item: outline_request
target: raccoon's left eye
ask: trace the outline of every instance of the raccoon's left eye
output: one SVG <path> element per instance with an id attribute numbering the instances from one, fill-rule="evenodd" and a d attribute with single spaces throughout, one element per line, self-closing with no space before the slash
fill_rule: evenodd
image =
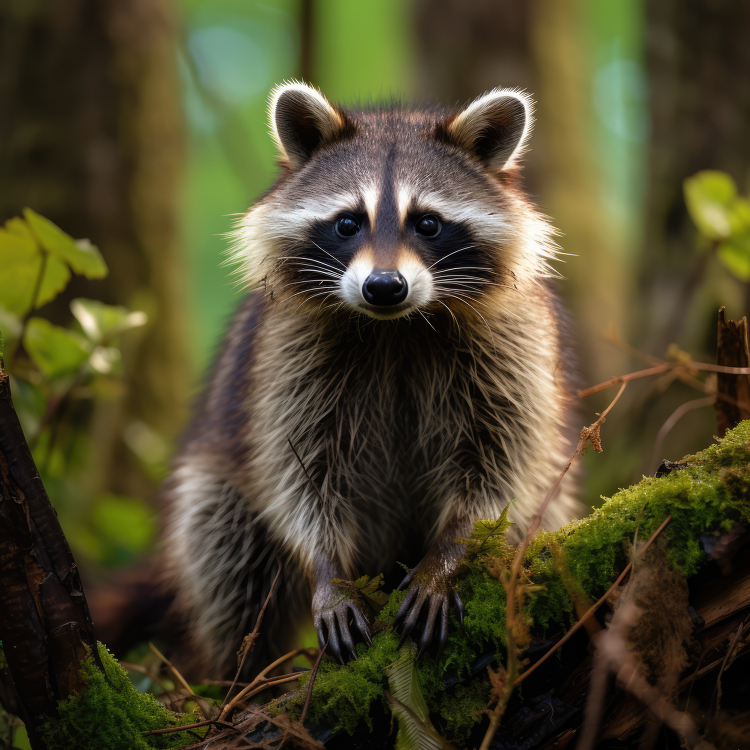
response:
<path id="1" fill-rule="evenodd" d="M 358 220 L 355 216 L 346 213 L 338 218 L 335 223 L 335 230 L 338 236 L 342 238 L 349 238 L 356 234 L 360 228 L 360 224 Z"/>
<path id="2" fill-rule="evenodd" d="M 442 226 L 440 221 L 437 216 L 429 214 L 418 219 L 415 225 L 416 232 L 428 238 L 434 238 L 440 233 Z"/>

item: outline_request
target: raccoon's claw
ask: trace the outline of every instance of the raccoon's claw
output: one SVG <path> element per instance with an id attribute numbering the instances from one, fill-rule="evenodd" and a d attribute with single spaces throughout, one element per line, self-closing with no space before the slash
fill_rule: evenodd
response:
<path id="1" fill-rule="evenodd" d="M 350 630 L 350 620 L 352 620 L 359 633 L 368 645 L 372 645 L 369 624 L 352 599 L 342 599 L 330 607 L 314 613 L 314 622 L 318 637 L 320 649 L 328 642 L 328 649 L 342 665 L 350 658 L 356 660 L 357 656 L 356 650 Z M 342 645 L 347 652 L 346 657 L 342 651 Z"/>
<path id="2" fill-rule="evenodd" d="M 402 625 L 402 633 L 399 646 L 401 646 L 417 625 L 426 602 L 427 604 L 425 619 L 419 644 L 418 659 L 434 639 L 436 622 L 439 614 L 439 633 L 437 639 L 437 659 L 447 643 L 448 635 L 449 592 L 457 607 L 462 624 L 464 611 L 463 605 L 456 591 L 450 589 L 447 580 L 433 580 L 425 583 L 418 583 L 410 588 L 399 609 L 394 620 L 394 627 Z M 400 591 L 413 580 L 416 570 L 410 572 L 399 587 Z"/>
<path id="3" fill-rule="evenodd" d="M 462 627 L 464 623 L 464 614 L 465 612 L 463 603 L 458 595 L 457 591 L 453 590 L 452 592 L 452 596 L 455 603 L 458 611 L 460 623 Z"/>

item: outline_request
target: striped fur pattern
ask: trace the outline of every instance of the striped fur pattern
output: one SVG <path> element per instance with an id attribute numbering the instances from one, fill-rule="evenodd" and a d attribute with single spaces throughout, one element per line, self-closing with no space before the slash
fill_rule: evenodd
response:
<path id="1" fill-rule="evenodd" d="M 345 578 L 385 571 L 415 550 L 427 551 L 455 521 L 497 517 L 511 501 L 512 537 L 519 539 L 571 452 L 571 363 L 564 339 L 565 320 L 552 288 L 553 230 L 522 193 L 517 170 L 531 125 L 531 102 L 526 94 L 505 90 L 491 91 L 458 114 L 396 107 L 346 113 L 305 85 L 292 82 L 272 93 L 271 120 L 282 172 L 276 186 L 238 222 L 233 251 L 245 283 L 256 288 L 239 311 L 169 483 L 169 526 L 166 544 L 178 606 L 189 615 L 196 670 L 228 671 L 241 638 L 250 630 L 278 566 L 282 566 L 280 589 L 266 617 L 264 631 L 273 635 L 258 652 L 269 658 L 291 643 L 294 627 L 309 609 L 317 571 L 323 568 Z M 397 269 L 409 286 L 404 302 L 385 308 L 367 304 L 361 288 L 374 269 Z M 574 481 L 564 481 L 543 522 L 555 529 L 578 513 Z M 423 238 L 414 228 L 424 215 L 439 217 L 439 236 Z M 334 230 L 341 215 L 356 217 L 360 228 L 353 237 L 340 238 Z"/>

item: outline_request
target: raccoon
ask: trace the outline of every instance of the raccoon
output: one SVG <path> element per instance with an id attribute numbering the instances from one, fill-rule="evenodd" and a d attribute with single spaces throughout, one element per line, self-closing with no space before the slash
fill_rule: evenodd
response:
<path id="1" fill-rule="evenodd" d="M 309 85 L 292 81 L 273 90 L 268 110 L 281 171 L 273 188 L 238 221 L 232 250 L 244 283 L 253 289 L 236 315 L 170 478 L 166 548 L 170 579 L 177 593 L 174 607 L 187 618 L 193 671 L 230 672 L 240 640 L 253 626 L 277 572 L 278 580 L 264 620 L 256 659 L 274 659 L 291 649 L 298 626 L 312 612 L 319 639 L 341 661 L 356 657 L 355 639 L 370 642 L 370 622 L 331 582 L 391 570 L 397 561 L 414 561 L 402 587 L 411 586 L 396 619 L 404 637 L 412 635 L 421 648 L 441 648 L 447 639 L 449 606 L 463 608 L 451 584 L 464 547 L 455 539 L 469 535 L 476 520 L 499 517 L 508 504 L 512 538 L 519 539 L 572 451 L 570 423 L 574 400 L 570 385 L 571 359 L 564 339 L 565 317 L 551 286 L 554 230 L 529 202 L 520 184 L 520 164 L 532 127 L 532 100 L 522 91 L 496 88 L 457 112 L 409 109 L 396 104 L 345 112 Z M 545 516 L 544 526 L 553 530 L 578 514 L 574 479 L 565 478 Z"/>

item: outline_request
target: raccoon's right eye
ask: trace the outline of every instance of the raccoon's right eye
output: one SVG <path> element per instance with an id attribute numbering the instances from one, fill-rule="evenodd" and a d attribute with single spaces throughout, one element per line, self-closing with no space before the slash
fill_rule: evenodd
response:
<path id="1" fill-rule="evenodd" d="M 352 215 L 346 214 L 338 218 L 335 223 L 335 231 L 338 236 L 345 239 L 354 236 L 360 229 L 360 223 L 356 217 Z"/>

